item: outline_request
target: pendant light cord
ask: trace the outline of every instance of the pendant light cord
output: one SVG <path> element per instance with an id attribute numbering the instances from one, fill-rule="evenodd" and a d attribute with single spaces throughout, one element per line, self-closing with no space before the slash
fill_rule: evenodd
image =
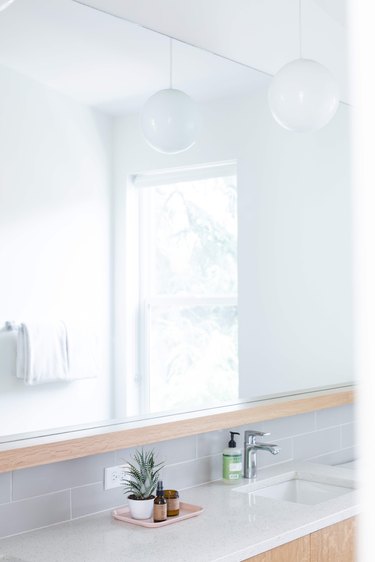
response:
<path id="1" fill-rule="evenodd" d="M 303 57 L 302 56 L 302 0 L 299 0 L 299 56 L 302 60 Z"/>
<path id="2" fill-rule="evenodd" d="M 170 38 L 170 89 L 173 89 L 173 40 L 174 39 Z"/>

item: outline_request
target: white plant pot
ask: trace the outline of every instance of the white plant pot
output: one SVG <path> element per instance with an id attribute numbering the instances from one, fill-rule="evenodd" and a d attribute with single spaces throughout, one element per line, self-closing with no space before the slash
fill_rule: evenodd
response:
<path id="1" fill-rule="evenodd" d="M 130 512 L 131 517 L 135 519 L 141 520 L 150 519 L 153 515 L 154 496 L 149 499 L 141 500 L 132 499 L 128 498 L 128 504 Z"/>

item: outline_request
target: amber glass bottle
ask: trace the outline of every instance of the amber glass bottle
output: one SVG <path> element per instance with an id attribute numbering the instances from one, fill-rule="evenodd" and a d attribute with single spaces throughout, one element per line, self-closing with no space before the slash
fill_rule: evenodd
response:
<path id="1" fill-rule="evenodd" d="M 166 498 L 167 504 L 167 516 L 170 517 L 174 517 L 179 515 L 179 494 L 177 490 L 165 490 L 164 493 L 164 497 Z"/>
<path id="2" fill-rule="evenodd" d="M 154 505 L 153 514 L 154 522 L 161 522 L 167 520 L 167 503 L 165 497 L 164 498 L 163 482 L 159 481 L 157 485 L 157 495 L 154 501 Z"/>

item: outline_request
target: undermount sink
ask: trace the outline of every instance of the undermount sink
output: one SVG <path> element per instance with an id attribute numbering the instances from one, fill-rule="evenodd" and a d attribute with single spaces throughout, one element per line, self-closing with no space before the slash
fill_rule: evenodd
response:
<path id="1" fill-rule="evenodd" d="M 254 492 L 255 495 L 277 499 L 291 502 L 304 504 L 313 505 L 335 498 L 353 490 L 344 487 L 304 480 L 296 479 L 291 480 L 264 488 Z"/>
<path id="2" fill-rule="evenodd" d="M 283 501 L 309 505 L 315 505 L 338 497 L 342 495 L 354 491 L 350 485 L 346 486 L 341 483 L 323 482 L 319 482 L 312 480 L 305 476 L 300 476 L 297 474 L 292 474 L 283 478 L 283 481 L 276 483 L 258 482 L 237 488 L 235 491 L 257 497 L 265 497 Z"/>

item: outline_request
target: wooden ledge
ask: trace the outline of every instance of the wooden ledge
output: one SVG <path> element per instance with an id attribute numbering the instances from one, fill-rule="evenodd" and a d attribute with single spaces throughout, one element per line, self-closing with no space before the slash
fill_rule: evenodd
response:
<path id="1" fill-rule="evenodd" d="M 224 429 L 233 428 L 257 422 L 291 416 L 322 409 L 336 407 L 355 402 L 355 393 L 353 387 L 319 391 L 289 397 L 269 399 L 259 402 L 250 403 L 175 416 L 170 416 L 91 429 L 16 441 L 0 445 L 0 473 L 57 462 L 138 446 Z"/>

